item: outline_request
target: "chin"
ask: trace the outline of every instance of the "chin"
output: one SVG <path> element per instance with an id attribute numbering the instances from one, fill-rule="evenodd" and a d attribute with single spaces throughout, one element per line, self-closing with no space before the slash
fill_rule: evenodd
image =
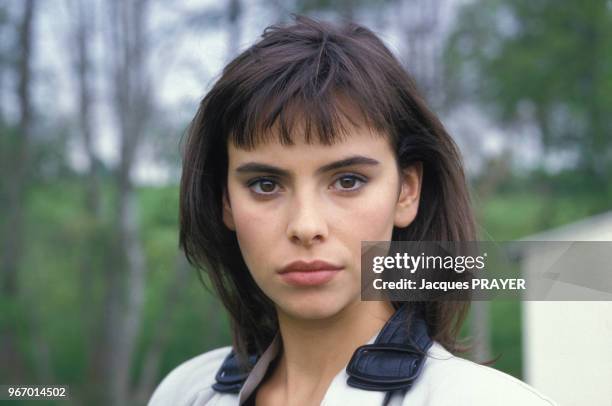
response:
<path id="1" fill-rule="evenodd" d="M 329 318 L 339 313 L 348 303 L 344 303 L 337 297 L 320 297 L 314 298 L 310 296 L 309 297 L 297 298 L 288 298 L 281 303 L 278 304 L 282 311 L 294 318 L 317 320 Z"/>

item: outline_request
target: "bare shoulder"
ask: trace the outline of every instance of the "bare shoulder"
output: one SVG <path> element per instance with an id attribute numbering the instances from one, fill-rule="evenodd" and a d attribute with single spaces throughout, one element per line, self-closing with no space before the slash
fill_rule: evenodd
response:
<path id="1" fill-rule="evenodd" d="M 558 406 L 555 402 L 531 386 L 512 376 L 491 367 L 485 366 L 453 355 L 436 341 L 429 351 L 422 373 L 411 390 L 406 395 L 404 404 L 421 404 L 417 399 L 424 404 L 445 404 L 477 406 L 482 405 L 511 405 Z"/>
<path id="2" fill-rule="evenodd" d="M 212 398 L 214 393 L 212 386 L 215 381 L 215 376 L 222 363 L 231 350 L 231 346 L 226 346 L 221 348 L 206 352 L 184 362 L 172 370 L 161 382 L 157 387 L 149 401 L 147 406 L 176 405 L 191 405 L 196 398 L 206 397 L 207 390 Z"/>

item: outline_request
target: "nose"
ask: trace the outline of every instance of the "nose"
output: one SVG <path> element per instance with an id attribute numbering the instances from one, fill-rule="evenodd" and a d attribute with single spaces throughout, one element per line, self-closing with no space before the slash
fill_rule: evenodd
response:
<path id="1" fill-rule="evenodd" d="M 324 215 L 320 206 L 320 199 L 313 193 L 304 193 L 296 194 L 289 210 L 289 219 L 287 229 L 287 235 L 291 242 L 302 245 L 307 246 L 322 242 L 327 238 L 328 230 Z"/>

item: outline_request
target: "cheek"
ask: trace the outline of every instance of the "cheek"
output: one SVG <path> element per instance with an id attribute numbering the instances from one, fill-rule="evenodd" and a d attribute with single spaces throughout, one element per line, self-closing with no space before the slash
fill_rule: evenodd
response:
<path id="1" fill-rule="evenodd" d="M 351 238 L 357 239 L 359 241 L 365 240 L 374 241 L 381 241 L 390 239 L 393 226 L 395 211 L 395 194 L 391 187 L 383 187 L 372 191 L 359 200 L 359 204 L 355 205 L 351 210 L 350 217 L 350 224 L 345 224 L 344 229 L 350 231 Z"/>
<path id="2" fill-rule="evenodd" d="M 354 264 L 358 270 L 361 256 L 362 241 L 387 241 L 391 240 L 394 220 L 394 210 L 395 206 L 393 196 L 377 193 L 372 196 L 360 201 L 363 204 L 355 205 L 346 216 L 341 216 L 345 219 L 338 227 L 337 233 L 341 234 L 340 238 L 349 251 L 351 256 L 355 262 Z"/>
<path id="3" fill-rule="evenodd" d="M 239 197 L 232 203 L 232 213 L 236 229 L 236 236 L 245 261 L 250 269 L 256 272 L 267 262 L 266 253 L 270 252 L 269 247 L 277 242 L 271 240 L 276 234 L 279 227 L 278 216 L 271 215 L 266 209 L 244 196 L 235 196 Z"/>

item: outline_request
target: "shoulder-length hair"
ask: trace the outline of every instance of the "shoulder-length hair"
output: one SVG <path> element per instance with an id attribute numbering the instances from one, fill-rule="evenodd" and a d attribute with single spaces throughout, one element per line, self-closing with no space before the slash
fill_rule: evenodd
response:
<path id="1" fill-rule="evenodd" d="M 301 120 L 308 143 L 314 134 L 319 142 L 330 145 L 343 133 L 341 114 L 351 120 L 341 109 L 338 97 L 343 96 L 360 110 L 367 125 L 388 135 L 394 146 L 400 170 L 421 161 L 424 168 L 418 214 L 409 227 L 393 229 L 392 241 L 474 241 L 475 228 L 461 158 L 457 147 L 437 117 L 427 106 L 410 76 L 380 39 L 369 29 L 354 23 L 333 24 L 295 15 L 290 25 L 277 24 L 266 28 L 260 40 L 235 58 L 224 68 L 221 76 L 202 101 L 189 129 L 185 144 L 180 192 L 180 226 L 179 243 L 190 263 L 207 276 L 230 316 L 234 348 L 240 361 L 246 364 L 247 354 L 262 353 L 279 329 L 274 305 L 255 283 L 243 259 L 235 233 L 226 227 L 222 220 L 222 195 L 226 187 L 228 166 L 227 143 L 231 140 L 238 148 L 251 149 L 260 141 L 270 139 L 272 125 L 279 124 L 278 136 L 282 145 L 293 144 L 291 135 L 295 119 Z M 468 310 L 469 302 L 446 302 L 422 302 L 431 337 L 451 351 L 460 350 L 457 337 Z M 304 113 L 298 116 L 292 106 Z"/>

